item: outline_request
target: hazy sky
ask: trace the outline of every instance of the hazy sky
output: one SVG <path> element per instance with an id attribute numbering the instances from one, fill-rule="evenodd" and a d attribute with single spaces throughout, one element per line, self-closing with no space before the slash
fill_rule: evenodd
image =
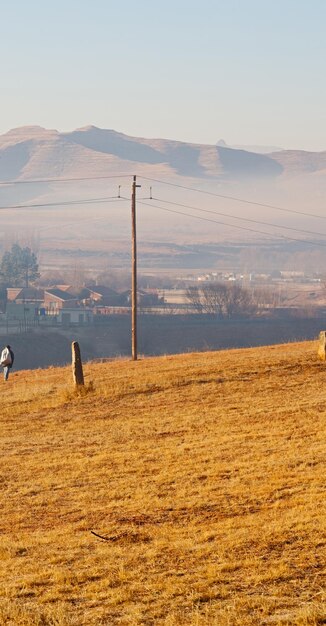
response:
<path id="1" fill-rule="evenodd" d="M 0 3 L 1 103 L 0 134 L 16 126 L 35 124 L 60 130 L 69 130 L 91 124 L 138 136 L 167 138 L 213 144 L 221 137 L 231 144 L 258 144 L 326 151 L 326 83 L 325 78 L 326 54 L 326 0 L 137 0 L 4 0 Z"/>

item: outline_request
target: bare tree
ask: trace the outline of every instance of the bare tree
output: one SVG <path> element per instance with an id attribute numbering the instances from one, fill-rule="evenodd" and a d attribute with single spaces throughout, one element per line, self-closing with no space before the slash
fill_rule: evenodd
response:
<path id="1" fill-rule="evenodd" d="M 262 309 L 263 310 L 267 308 L 272 309 L 276 308 L 279 302 L 279 295 L 274 288 L 264 287 L 260 287 L 256 288 L 252 288 L 251 292 L 252 294 L 252 298 L 256 305 L 258 309 Z"/>
<path id="2" fill-rule="evenodd" d="M 226 316 L 228 301 L 229 294 L 228 293 L 228 285 L 221 283 L 209 284 L 202 288 L 202 300 L 204 307 L 205 312 L 211 315 L 217 315 L 221 319 Z"/>
<path id="3" fill-rule="evenodd" d="M 201 289 L 195 286 L 190 286 L 186 291 L 186 297 L 189 302 L 193 308 L 197 313 L 203 313 L 203 307 Z"/>
<path id="4" fill-rule="evenodd" d="M 199 313 L 203 313 L 216 316 L 221 319 L 226 318 L 246 316 L 251 315 L 256 312 L 257 304 L 254 300 L 252 293 L 238 284 L 214 283 L 210 283 L 197 287 L 190 287 L 186 293 L 187 300 L 191 303 L 193 308 Z"/>
<path id="5" fill-rule="evenodd" d="M 240 285 L 234 284 L 228 286 L 227 291 L 227 299 L 225 309 L 226 317 L 238 317 L 252 315 L 255 311 L 257 309 L 257 305 L 254 303 L 252 295 L 249 291 Z"/>

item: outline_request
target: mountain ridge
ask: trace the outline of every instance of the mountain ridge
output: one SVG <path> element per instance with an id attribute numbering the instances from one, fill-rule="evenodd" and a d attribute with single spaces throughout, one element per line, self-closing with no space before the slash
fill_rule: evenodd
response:
<path id="1" fill-rule="evenodd" d="M 0 181 L 20 180 L 36 178 L 67 177 L 74 175 L 104 175 L 108 173 L 134 173 L 136 163 L 139 174 L 189 177 L 227 181 L 253 179 L 271 180 L 303 174 L 326 173 L 326 151 L 318 152 L 310 152 L 302 150 L 283 150 L 267 154 L 263 154 L 221 145 L 190 143 L 168 139 L 135 137 L 110 129 L 102 129 L 91 124 L 68 132 L 62 132 L 37 126 L 17 127 L 0 136 Z"/>

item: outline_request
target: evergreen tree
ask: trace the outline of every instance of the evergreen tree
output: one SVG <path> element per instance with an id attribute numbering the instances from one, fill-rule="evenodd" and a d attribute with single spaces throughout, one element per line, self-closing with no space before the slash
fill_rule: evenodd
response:
<path id="1" fill-rule="evenodd" d="M 31 250 L 29 247 L 22 248 L 17 244 L 13 244 L 11 251 L 7 251 L 3 256 L 0 267 L 0 282 L 10 287 L 28 287 L 30 283 L 37 279 L 40 275 L 38 271 L 38 264 L 36 255 Z"/>
<path id="2" fill-rule="evenodd" d="M 6 285 L 0 283 L 0 311 L 1 313 L 5 313 L 6 312 L 7 298 L 7 290 Z"/>

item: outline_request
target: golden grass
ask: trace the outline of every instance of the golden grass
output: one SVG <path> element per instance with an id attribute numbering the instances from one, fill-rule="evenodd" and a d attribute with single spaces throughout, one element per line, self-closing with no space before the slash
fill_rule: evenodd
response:
<path id="1" fill-rule="evenodd" d="M 326 365 L 316 360 L 316 347 L 312 342 L 271 347 L 146 359 L 135 363 L 120 361 L 85 366 L 87 389 L 81 396 L 73 393 L 69 368 L 14 373 L 7 383 L 2 383 L 1 456 L 0 624 L 32 626 L 115 625 L 290 625 L 314 625 L 326 623 L 325 594 L 325 451 Z M 97 538 L 92 531 L 107 539 Z"/>

